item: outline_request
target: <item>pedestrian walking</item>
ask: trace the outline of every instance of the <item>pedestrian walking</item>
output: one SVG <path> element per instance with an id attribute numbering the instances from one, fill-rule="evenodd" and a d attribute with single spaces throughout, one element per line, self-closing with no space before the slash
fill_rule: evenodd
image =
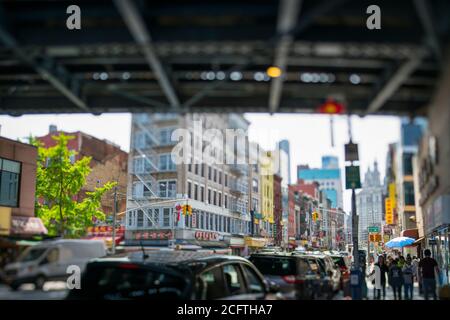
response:
<path id="1" fill-rule="evenodd" d="M 402 269 L 404 286 L 405 299 L 407 300 L 411 300 L 413 299 L 414 279 L 414 270 L 411 257 L 409 255 L 406 260 L 405 264 Z"/>
<path id="2" fill-rule="evenodd" d="M 398 265 L 401 269 L 403 268 L 406 262 L 405 258 L 403 258 L 405 257 L 401 255 L 399 258 Z"/>
<path id="3" fill-rule="evenodd" d="M 419 264 L 420 260 L 418 257 L 414 256 L 413 257 L 412 263 L 413 267 L 414 273 L 415 278 L 418 283 L 419 287 L 419 294 L 421 294 L 423 293 L 422 286 L 422 281 L 421 276 L 419 270 Z"/>
<path id="4" fill-rule="evenodd" d="M 383 293 L 383 299 L 385 299 L 386 295 L 386 276 L 389 270 L 388 269 L 385 263 L 384 258 L 381 254 L 378 258 L 378 262 L 374 264 L 374 268 L 371 274 L 372 282 L 374 286 L 374 299 L 379 300 L 381 299 L 381 290 Z"/>
<path id="5" fill-rule="evenodd" d="M 394 260 L 389 269 L 389 281 L 394 293 L 394 299 L 397 300 L 402 300 L 402 295 L 401 291 L 402 291 L 403 280 L 402 269 L 399 267 L 398 263 L 398 259 Z"/>
<path id="6" fill-rule="evenodd" d="M 433 296 L 434 300 L 438 299 L 437 298 L 436 289 L 436 274 L 439 274 L 438 264 L 437 264 L 436 260 L 431 257 L 431 252 L 428 248 L 424 252 L 424 257 L 419 263 L 419 267 L 422 280 L 423 289 L 425 297 L 425 300 L 429 300 L 428 299 L 430 292 Z"/>

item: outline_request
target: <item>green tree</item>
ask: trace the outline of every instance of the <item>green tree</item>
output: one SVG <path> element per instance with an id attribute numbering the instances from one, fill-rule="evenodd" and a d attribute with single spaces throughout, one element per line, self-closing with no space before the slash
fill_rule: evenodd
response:
<path id="1" fill-rule="evenodd" d="M 37 216 L 41 218 L 48 230 L 50 235 L 58 235 L 67 238 L 78 238 L 86 234 L 87 227 L 92 226 L 95 220 L 105 220 L 105 214 L 99 209 L 101 206 L 101 199 L 104 194 L 117 184 L 114 182 L 109 182 L 91 192 L 86 192 L 86 197 L 81 201 L 75 200 L 80 191 L 86 183 L 86 179 L 91 171 L 90 165 L 91 157 L 84 157 L 74 162 L 76 152 L 68 149 L 68 142 L 75 137 L 67 136 L 62 133 L 60 135 L 51 137 L 57 142 L 55 146 L 46 149 L 37 139 L 30 138 L 32 144 L 38 147 L 37 179 L 36 186 L 36 210 Z"/>

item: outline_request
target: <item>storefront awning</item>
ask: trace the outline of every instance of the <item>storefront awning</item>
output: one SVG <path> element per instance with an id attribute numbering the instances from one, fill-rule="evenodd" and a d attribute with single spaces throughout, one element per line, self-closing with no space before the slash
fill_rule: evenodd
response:
<path id="1" fill-rule="evenodd" d="M 402 231 L 401 234 L 402 237 L 407 237 L 415 239 L 418 239 L 419 237 L 418 229 L 407 229 Z"/>
<path id="2" fill-rule="evenodd" d="M 111 246 L 112 244 L 113 238 L 110 236 L 97 236 L 95 237 L 91 237 L 87 239 L 92 240 L 100 240 L 104 241 L 106 245 Z M 116 245 L 120 244 L 120 242 L 124 240 L 124 236 L 122 235 L 120 235 L 115 237 L 115 243 Z"/>
<path id="3" fill-rule="evenodd" d="M 44 225 L 41 219 L 36 217 L 28 217 L 12 216 L 11 222 L 11 226 L 10 235 L 43 235 L 48 233 L 48 231 Z"/>

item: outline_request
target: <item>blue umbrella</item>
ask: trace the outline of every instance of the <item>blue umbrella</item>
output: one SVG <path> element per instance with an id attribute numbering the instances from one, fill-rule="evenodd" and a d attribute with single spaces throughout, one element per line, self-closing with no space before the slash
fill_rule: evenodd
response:
<path id="1" fill-rule="evenodd" d="M 391 240 L 385 244 L 386 247 L 391 248 L 399 247 L 402 248 L 406 246 L 408 246 L 414 243 L 415 241 L 415 239 L 407 237 L 398 237 Z"/>

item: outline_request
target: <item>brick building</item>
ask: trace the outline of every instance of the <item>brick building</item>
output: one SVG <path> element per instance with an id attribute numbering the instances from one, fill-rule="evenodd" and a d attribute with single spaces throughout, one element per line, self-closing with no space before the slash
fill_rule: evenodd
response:
<path id="1" fill-rule="evenodd" d="M 101 186 L 110 181 L 117 181 L 118 199 L 118 212 L 123 214 L 126 210 L 127 174 L 128 160 L 128 153 L 120 149 L 119 146 L 109 141 L 96 138 L 80 131 L 75 132 L 71 132 L 58 131 L 56 126 L 51 125 L 48 134 L 38 138 L 47 148 L 54 146 L 57 142 L 51 137 L 58 136 L 61 132 L 67 135 L 75 137 L 68 142 L 68 148 L 76 152 L 76 154 L 73 160 L 76 161 L 87 156 L 92 157 L 90 164 L 91 172 L 87 178 L 86 184 L 77 196 L 76 200 L 80 201 L 86 196 L 86 192 L 93 191 L 97 186 Z M 107 215 L 113 213 L 113 201 L 114 189 L 105 194 L 102 200 L 102 210 Z"/>
<path id="2" fill-rule="evenodd" d="M 29 239 L 37 235 L 43 235 L 48 232 L 39 218 L 35 217 L 35 196 L 36 184 L 37 150 L 34 146 L 16 141 L 0 137 L 0 267 L 12 261 L 19 253 L 21 248 L 17 245 L 16 241 L 22 239 Z"/>

